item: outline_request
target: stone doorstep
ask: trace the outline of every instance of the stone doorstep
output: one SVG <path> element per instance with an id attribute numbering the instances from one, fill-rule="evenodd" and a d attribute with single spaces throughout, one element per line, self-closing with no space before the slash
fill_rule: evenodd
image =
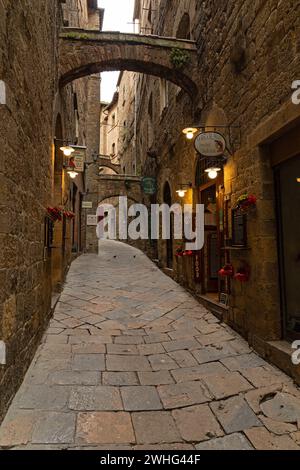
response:
<path id="1" fill-rule="evenodd" d="M 291 343 L 285 341 L 274 341 L 270 342 L 263 342 L 264 350 L 264 356 L 266 356 L 267 360 L 276 366 L 281 370 L 292 377 L 300 387 L 300 364 L 297 366 L 292 364 L 291 357 L 292 353 L 296 351 L 291 348 Z M 253 347 L 255 348 L 255 344 Z"/>
<path id="2" fill-rule="evenodd" d="M 250 345 L 257 351 L 259 355 L 272 364 L 276 366 L 281 370 L 292 377 L 300 387 L 300 364 L 297 366 L 292 364 L 291 355 L 294 351 L 291 347 L 291 344 L 287 341 L 283 340 L 273 341 L 265 341 L 259 338 L 254 338 L 253 344 Z M 200 303 L 210 311 L 218 318 L 222 321 L 227 319 L 229 308 L 222 305 L 204 296 L 196 296 Z"/>

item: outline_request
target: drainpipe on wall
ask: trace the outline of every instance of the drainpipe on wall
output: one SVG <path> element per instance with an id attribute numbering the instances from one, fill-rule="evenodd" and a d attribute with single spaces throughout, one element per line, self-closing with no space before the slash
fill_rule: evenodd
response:
<path id="1" fill-rule="evenodd" d="M 135 177 L 137 174 L 137 119 L 138 105 L 138 101 L 137 88 L 138 90 L 137 83 L 138 78 L 136 74 L 134 78 L 134 84 L 135 102 L 134 121 L 134 153 L 135 173 Z"/>

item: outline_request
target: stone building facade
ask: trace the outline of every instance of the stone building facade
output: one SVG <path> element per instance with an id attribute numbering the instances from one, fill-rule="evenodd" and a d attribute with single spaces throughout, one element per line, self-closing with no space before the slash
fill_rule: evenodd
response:
<path id="1" fill-rule="evenodd" d="M 99 204 L 108 204 L 115 208 L 117 217 L 116 222 L 116 239 L 119 239 L 119 196 L 126 196 L 128 201 L 128 208 L 134 203 L 140 203 L 142 197 L 140 176 L 136 173 L 135 158 L 135 88 L 135 80 L 137 75 L 131 72 L 125 71 L 120 73 L 115 94 L 110 104 L 101 102 L 100 123 L 100 147 L 98 165 L 92 167 L 87 176 L 87 190 L 86 199 L 93 206 L 85 212 L 87 217 L 95 215 Z M 98 242 L 95 225 L 88 225 L 86 249 L 90 252 L 98 252 Z M 140 240 L 134 241 L 128 239 L 123 241 L 141 249 L 146 249 L 145 242 Z"/>
<path id="2" fill-rule="evenodd" d="M 158 194 L 147 202 L 190 203 L 205 204 L 205 248 L 194 257 L 174 256 L 183 241 L 159 242 L 156 255 L 162 268 L 196 295 L 217 314 L 242 334 L 257 351 L 300 380 L 299 366 L 294 366 L 291 361 L 291 341 L 300 337 L 299 258 L 299 210 L 295 204 L 299 203 L 300 148 L 299 135 L 300 106 L 292 103 L 291 84 L 300 77 L 299 54 L 300 2 L 271 0 L 218 2 L 214 0 L 203 2 L 192 0 L 152 0 L 142 1 L 136 0 L 134 19 L 139 25 L 141 33 L 190 39 L 196 42 L 198 53 L 198 94 L 191 101 L 187 94 L 174 85 L 149 75 L 138 76 L 137 91 L 137 153 L 142 176 L 157 176 Z M 207 163 L 196 151 L 192 140 L 187 140 L 181 130 L 196 125 L 207 131 L 217 131 L 225 136 L 227 143 L 226 162 L 216 179 L 210 180 L 205 170 Z M 239 198 L 245 194 L 257 197 L 256 207 L 245 216 L 239 217 L 235 210 Z M 217 272 L 225 265 L 231 265 L 235 273 L 245 274 L 244 282 L 231 278 L 221 278 Z M 184 200 L 180 199 L 176 191 L 184 186 L 187 190 Z"/>
<path id="3" fill-rule="evenodd" d="M 64 167 L 65 162 L 60 146 L 70 143 L 87 147 L 87 159 L 99 145 L 99 120 L 96 121 L 96 138 L 91 127 L 93 94 L 99 87 L 99 77 L 86 78 L 61 89 L 58 80 L 58 45 L 60 28 L 66 26 L 100 28 L 102 15 L 94 0 L 41 0 L 33 3 L 28 1 L 16 2 L 0 0 L 0 76 L 1 90 L 0 113 L 0 142 L 1 148 L 0 167 L 0 339 L 6 345 L 6 365 L 0 365 L 0 419 L 21 382 L 50 317 L 52 293 L 60 287 L 73 256 L 82 251 L 84 240 L 81 212 L 81 202 L 85 188 L 84 173 L 71 181 Z M 57 206 L 65 212 L 75 212 L 75 219 L 70 219 L 64 214 L 63 221 L 54 223 L 54 230 L 47 214 L 47 208 Z M 87 111 L 91 108 L 91 116 Z"/>

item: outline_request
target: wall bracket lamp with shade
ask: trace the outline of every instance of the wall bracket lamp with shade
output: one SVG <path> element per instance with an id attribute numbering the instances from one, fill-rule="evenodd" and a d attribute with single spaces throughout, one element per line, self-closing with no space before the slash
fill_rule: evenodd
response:
<path id="1" fill-rule="evenodd" d="M 183 129 L 182 132 L 186 137 L 187 139 L 192 141 L 202 133 L 209 133 L 213 132 L 220 133 L 218 132 L 226 133 L 226 151 L 232 156 L 241 144 L 241 125 L 232 125 L 216 124 L 211 126 L 204 124 L 194 124 L 190 126 Z"/>
<path id="2" fill-rule="evenodd" d="M 179 188 L 176 192 L 180 198 L 184 198 L 189 188 L 190 189 L 193 187 L 192 183 L 188 183 L 186 184 L 181 184 Z"/>

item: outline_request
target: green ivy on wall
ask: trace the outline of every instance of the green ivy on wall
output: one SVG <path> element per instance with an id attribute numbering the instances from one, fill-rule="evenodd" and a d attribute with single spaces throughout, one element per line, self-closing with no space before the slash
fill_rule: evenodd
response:
<path id="1" fill-rule="evenodd" d="M 189 60 L 189 57 L 187 53 L 178 48 L 173 48 L 175 49 L 172 49 L 170 56 L 171 61 L 173 65 L 176 69 L 181 69 L 188 64 Z"/>

